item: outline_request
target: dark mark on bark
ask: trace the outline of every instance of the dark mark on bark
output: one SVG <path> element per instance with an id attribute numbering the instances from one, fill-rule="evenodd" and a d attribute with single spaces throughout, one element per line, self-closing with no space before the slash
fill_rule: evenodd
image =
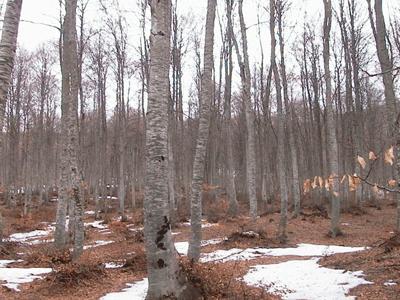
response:
<path id="1" fill-rule="evenodd" d="M 161 228 L 157 233 L 156 243 L 158 248 L 163 250 L 167 250 L 165 247 L 163 242 L 161 242 L 164 238 L 165 234 L 170 230 L 170 223 L 167 216 L 164 216 L 164 223 L 161 227 Z"/>
<path id="2" fill-rule="evenodd" d="M 164 268 L 166 267 L 166 265 L 163 259 L 159 259 L 157 262 L 158 268 L 161 268 L 159 269 Z"/>

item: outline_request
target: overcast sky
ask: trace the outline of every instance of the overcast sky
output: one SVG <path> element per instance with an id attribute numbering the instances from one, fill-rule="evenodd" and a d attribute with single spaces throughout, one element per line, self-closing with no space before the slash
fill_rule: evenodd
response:
<path id="1" fill-rule="evenodd" d="M 268 14 L 265 9 L 269 4 L 269 0 L 244 0 L 244 13 L 246 21 L 246 25 L 250 27 L 248 31 L 249 49 L 252 65 L 259 62 L 260 54 L 257 26 L 250 26 L 257 24 L 257 18 L 264 22 L 261 26 L 261 35 L 263 39 L 264 54 L 267 62 L 269 51 L 269 39 Z M 291 8 L 287 16 L 286 28 L 287 52 L 291 51 L 293 41 L 301 31 L 305 19 L 312 20 L 317 29 L 318 38 L 320 37 L 323 18 L 323 0 L 293 0 Z M 22 20 L 58 26 L 59 22 L 59 0 L 23 0 Z M 57 40 L 59 34 L 57 30 L 47 26 L 23 22 L 20 24 L 19 43 L 24 49 L 33 50 L 43 43 Z M 201 32 L 204 25 L 206 10 L 207 0 L 178 0 L 178 11 L 180 15 L 187 16 L 195 26 L 187 29 L 188 36 L 194 30 Z M 125 12 L 127 21 L 129 23 L 128 36 L 132 56 L 136 55 L 134 49 L 140 36 L 139 19 L 137 0 L 119 0 L 121 8 Z M 188 54 L 184 63 L 185 85 L 184 91 L 187 98 L 188 91 L 193 85 L 193 52 Z M 103 15 L 99 11 L 98 0 L 90 0 L 87 12 L 87 23 L 101 25 Z M 392 12 L 399 8 L 399 0 L 385 0 L 384 5 L 387 20 L 390 12 Z M 224 1 L 218 0 L 219 5 L 217 18 L 224 16 Z M 216 30 L 216 39 L 217 45 L 215 49 L 216 63 L 219 52 L 219 29 L 217 25 Z M 356 0 L 366 17 L 366 0 Z M 296 66 L 290 64 L 292 53 L 288 53 L 288 71 Z M 0 0 L 0 3 L 5 3 L 5 0 Z M 111 2 L 117 0 L 102 0 Z M 333 0 L 334 7 L 337 1 Z"/>

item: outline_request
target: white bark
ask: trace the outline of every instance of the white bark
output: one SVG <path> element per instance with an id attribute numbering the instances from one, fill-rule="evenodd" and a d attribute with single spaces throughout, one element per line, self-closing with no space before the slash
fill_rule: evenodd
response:
<path id="1" fill-rule="evenodd" d="M 191 196 L 191 236 L 188 253 L 188 257 L 195 261 L 199 260 L 200 252 L 200 246 L 202 237 L 201 230 L 202 208 L 202 188 L 204 181 L 205 158 L 206 154 L 209 131 L 210 119 L 210 106 L 213 95 L 213 82 L 212 78 L 213 64 L 214 32 L 214 28 L 216 4 L 216 0 L 208 0 L 206 23 L 204 54 L 204 61 L 203 72 L 201 82 L 200 109 L 200 116 L 199 125 L 195 158 L 193 168 Z"/>

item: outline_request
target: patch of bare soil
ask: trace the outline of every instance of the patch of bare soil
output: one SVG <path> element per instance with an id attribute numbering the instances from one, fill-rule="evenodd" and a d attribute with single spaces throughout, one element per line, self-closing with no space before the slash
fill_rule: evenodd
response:
<path id="1" fill-rule="evenodd" d="M 247 273 L 248 267 L 245 263 L 237 262 L 230 262 L 222 264 L 214 264 L 210 263 L 204 264 L 194 264 L 185 258 L 181 260 L 181 265 L 189 280 L 200 292 L 204 299 L 261 299 L 265 300 L 270 299 L 280 299 L 279 297 L 266 293 L 265 289 L 247 286 L 244 282 L 237 279 Z"/>

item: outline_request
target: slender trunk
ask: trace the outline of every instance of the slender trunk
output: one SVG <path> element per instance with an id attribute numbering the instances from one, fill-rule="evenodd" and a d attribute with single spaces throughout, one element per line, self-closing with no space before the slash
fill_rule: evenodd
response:
<path id="1" fill-rule="evenodd" d="M 276 3 L 275 0 L 270 0 L 270 24 L 271 46 L 271 66 L 275 81 L 277 102 L 277 128 L 278 126 L 277 135 L 278 144 L 277 159 L 277 167 L 280 189 L 280 195 L 281 205 L 279 229 L 279 237 L 282 242 L 285 242 L 287 238 L 286 234 L 287 220 L 288 194 L 288 189 L 286 179 L 285 156 L 285 115 L 282 101 L 281 82 L 275 58 L 276 41 L 275 32 Z"/>
<path id="2" fill-rule="evenodd" d="M 239 18 L 242 41 L 243 60 L 239 49 L 238 42 L 234 35 L 232 26 L 230 28 L 234 44 L 240 69 L 240 74 L 242 86 L 242 99 L 244 103 L 247 133 L 246 154 L 246 170 L 247 188 L 250 207 L 250 216 L 254 222 L 258 216 L 256 189 L 256 180 L 255 137 L 254 114 L 252 107 L 251 96 L 251 78 L 249 62 L 248 48 L 246 27 L 243 14 L 243 0 L 239 0 Z"/>
<path id="3" fill-rule="evenodd" d="M 339 181 L 338 147 L 337 143 L 335 122 L 334 118 L 330 67 L 330 36 L 332 20 L 332 7 L 331 0 L 324 0 L 324 5 L 325 13 L 323 31 L 323 55 L 325 75 L 326 95 L 326 113 L 327 135 L 327 145 L 329 150 L 328 157 L 328 163 L 331 181 L 332 183 L 331 188 L 331 231 L 332 237 L 336 237 L 340 232 L 339 224 L 340 212 Z"/>
<path id="4" fill-rule="evenodd" d="M 22 0 L 8 0 L 4 17 L 1 40 L 0 41 L 0 133 L 3 131 L 4 121 L 6 102 L 6 98 L 10 83 L 12 70 L 14 63 L 16 49 L 21 10 L 22 8 Z M 0 210 L 0 244 L 2 241 L 2 229 L 4 226 L 2 222 L 2 216 Z M 0 134 L 0 153 L 2 153 L 3 145 L 2 134 Z"/>
<path id="5" fill-rule="evenodd" d="M 298 160 L 295 141 L 294 135 L 295 127 L 293 113 L 294 108 L 290 108 L 287 77 L 285 61 L 285 48 L 283 32 L 283 23 L 284 5 L 281 0 L 279 0 L 277 8 L 278 26 L 278 33 L 280 49 L 281 62 L 280 66 L 281 70 L 283 93 L 286 113 L 288 118 L 287 121 L 287 126 L 289 138 L 289 143 L 292 165 L 292 180 L 291 184 L 294 206 L 294 216 L 298 217 L 300 213 L 300 188 L 299 181 Z"/>
<path id="6" fill-rule="evenodd" d="M 214 29 L 216 5 L 216 0 L 208 0 L 204 52 L 204 60 L 203 73 L 201 79 L 200 110 L 200 116 L 198 133 L 195 157 L 193 167 L 191 197 L 191 236 L 188 253 L 188 257 L 197 262 L 200 256 L 200 246 L 202 237 L 201 230 L 202 208 L 202 188 L 204 181 L 205 159 L 209 132 L 210 118 L 210 106 L 213 95 L 213 80 L 212 76 L 213 70 L 214 36 Z"/>
<path id="7" fill-rule="evenodd" d="M 225 72 L 224 109 L 224 132 L 226 140 L 226 149 L 225 166 L 226 170 L 225 181 L 226 188 L 229 205 L 228 214 L 231 216 L 237 216 L 238 212 L 238 204 L 236 196 L 235 178 L 233 161 L 232 138 L 231 121 L 232 123 L 231 113 L 232 73 L 233 69 L 232 52 L 233 49 L 231 31 L 232 24 L 230 23 L 232 20 L 232 11 L 233 1 L 229 0 L 227 2 L 227 12 L 228 16 L 227 21 L 226 43 L 225 56 L 225 67 L 224 65 Z"/>

